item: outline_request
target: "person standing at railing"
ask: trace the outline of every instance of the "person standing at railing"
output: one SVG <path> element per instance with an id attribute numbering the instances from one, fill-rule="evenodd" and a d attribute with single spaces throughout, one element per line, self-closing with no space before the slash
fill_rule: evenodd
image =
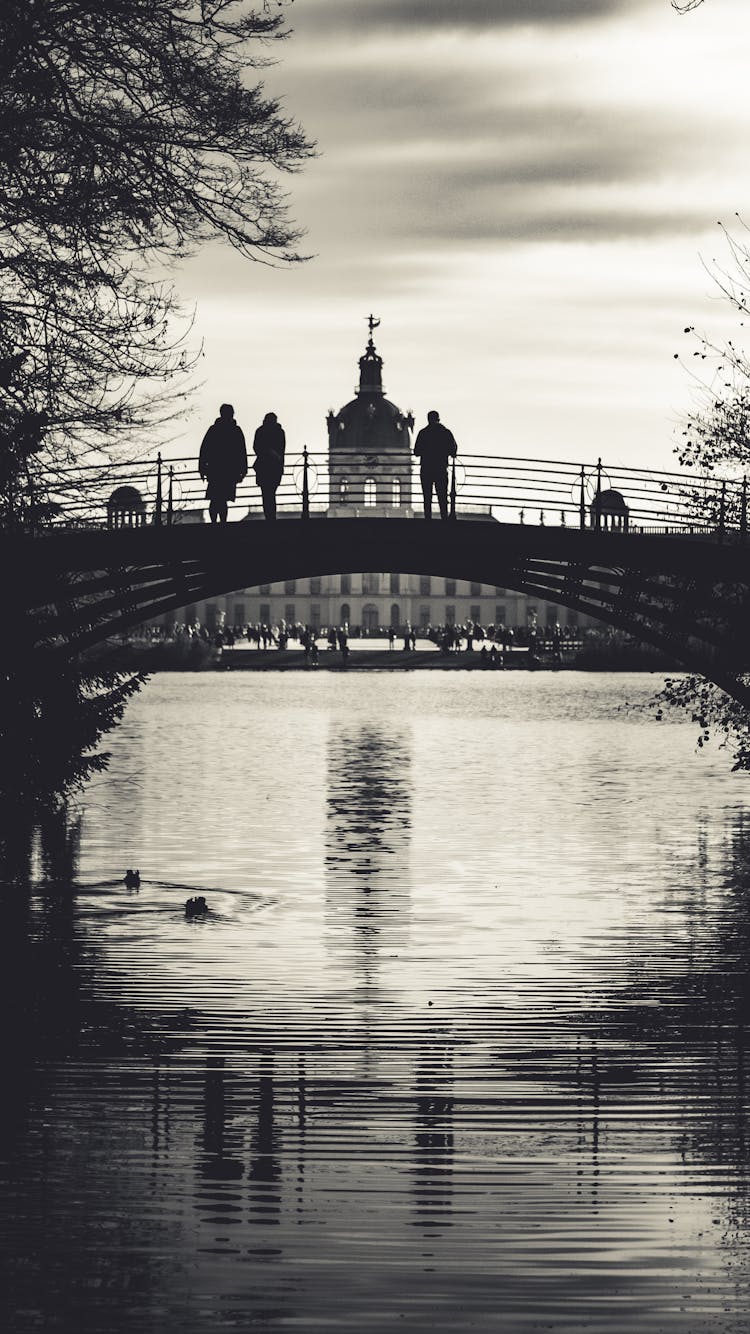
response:
<path id="1" fill-rule="evenodd" d="M 199 460 L 200 477 L 208 482 L 206 496 L 209 502 L 209 514 L 212 523 L 227 521 L 228 502 L 236 500 L 236 487 L 246 476 L 248 464 L 244 433 L 234 419 L 234 408 L 229 404 L 221 404 L 219 416 L 206 433 L 201 446 Z"/>
<path id="2" fill-rule="evenodd" d="M 283 474 L 286 442 L 284 430 L 278 422 L 275 412 L 270 412 L 265 415 L 262 423 L 255 432 L 253 448 L 256 458 L 253 466 L 262 496 L 264 514 L 267 519 L 272 520 L 276 519 L 276 493 Z"/>
<path id="3" fill-rule="evenodd" d="M 432 491 L 434 486 L 442 519 L 448 519 L 448 459 L 457 455 L 457 445 L 452 432 L 441 423 L 437 411 L 432 410 L 427 413 L 427 425 L 420 430 L 415 440 L 414 453 L 420 460 L 420 478 L 424 501 L 424 514 L 426 519 L 432 519 Z"/>

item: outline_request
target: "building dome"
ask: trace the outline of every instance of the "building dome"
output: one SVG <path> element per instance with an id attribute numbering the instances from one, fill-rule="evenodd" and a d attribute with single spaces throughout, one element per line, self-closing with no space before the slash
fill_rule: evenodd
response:
<path id="1" fill-rule="evenodd" d="M 628 507 L 621 493 L 613 489 L 608 489 L 601 492 L 599 498 L 599 509 L 603 511 L 621 513 L 627 511 Z"/>
<path id="2" fill-rule="evenodd" d="M 411 413 L 405 414 L 385 397 L 382 380 L 383 361 L 373 343 L 372 332 L 379 322 L 370 317 L 370 336 L 363 356 L 359 359 L 360 377 L 355 397 L 341 408 L 338 413 L 330 412 L 328 416 L 329 446 L 336 450 L 349 450 L 353 452 L 392 451 L 399 453 L 404 449 L 404 439 L 409 448 L 408 433 L 414 423 Z"/>
<path id="3" fill-rule="evenodd" d="M 373 344 L 372 331 L 380 322 L 369 316 L 370 336 L 363 355 L 359 359 L 360 378 L 355 396 L 337 412 L 329 412 L 327 420 L 329 447 L 329 469 L 332 505 L 350 511 L 362 507 L 392 510 L 410 506 L 411 500 L 411 451 L 410 432 L 415 422 L 410 412 L 405 413 L 385 397 L 382 380 L 382 360 Z"/>
<path id="4" fill-rule="evenodd" d="M 611 488 L 602 491 L 591 503 L 590 508 L 592 525 L 596 527 L 603 527 L 627 529 L 629 518 L 629 508 L 624 498 L 620 492 Z"/>
<path id="5" fill-rule="evenodd" d="M 107 511 L 108 527 L 115 528 L 140 526 L 145 523 L 146 513 L 145 503 L 137 488 L 124 484 L 113 491 L 107 503 Z"/>

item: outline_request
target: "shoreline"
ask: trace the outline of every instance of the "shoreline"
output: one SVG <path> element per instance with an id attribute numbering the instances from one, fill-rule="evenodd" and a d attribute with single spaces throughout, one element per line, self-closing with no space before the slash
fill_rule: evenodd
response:
<path id="1" fill-rule="evenodd" d="M 98 660 L 106 657 L 107 665 L 123 671 L 141 671 L 148 675 L 163 672 L 197 671 L 220 672 L 345 672 L 477 671 L 486 673 L 556 671 L 664 672 L 682 670 L 679 663 L 670 661 L 655 651 L 639 645 L 600 646 L 566 650 L 556 662 L 549 651 L 533 656 L 527 647 L 515 647 L 493 661 L 479 649 L 444 652 L 427 644 L 406 652 L 355 639 L 350 644 L 346 661 L 339 649 L 320 648 L 316 661 L 307 660 L 301 647 L 259 649 L 240 647 L 218 648 L 197 640 L 151 644 L 136 641 L 124 644 L 110 644 L 95 655 Z"/>

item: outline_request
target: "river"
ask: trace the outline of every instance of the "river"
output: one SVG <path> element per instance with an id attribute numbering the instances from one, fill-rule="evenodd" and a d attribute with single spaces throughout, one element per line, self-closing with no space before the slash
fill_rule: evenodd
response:
<path id="1" fill-rule="evenodd" d="M 155 676 L 108 739 L 111 768 L 91 782 L 67 826 L 52 822 L 36 845 L 29 883 L 4 888 L 4 969 L 16 979 L 5 1017 L 5 1075 L 0 1121 L 4 1330 L 105 1334 L 225 1331 L 662 1331 L 698 1334 L 745 1330 L 750 1306 L 749 1136 L 745 1036 L 750 990 L 750 827 L 747 780 L 720 749 L 695 753 L 696 725 L 655 721 L 637 708 L 660 684 L 655 675 L 427 673 L 211 673 Z M 185 900 L 202 894 L 207 917 L 186 921 Z M 140 890 L 121 884 L 126 867 L 140 868 Z"/>

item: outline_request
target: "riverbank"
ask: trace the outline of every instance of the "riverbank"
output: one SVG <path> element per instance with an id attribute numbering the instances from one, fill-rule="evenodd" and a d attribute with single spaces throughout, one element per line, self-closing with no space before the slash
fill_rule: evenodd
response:
<path id="1" fill-rule="evenodd" d="M 297 642 L 291 641 L 286 649 L 260 649 L 243 641 L 231 646 L 218 647 L 197 637 L 166 641 L 131 640 L 124 643 L 110 643 L 97 650 L 96 656 L 119 670 L 138 671 L 149 674 L 165 671 L 405 671 L 500 671 L 504 670 L 663 671 L 679 669 L 679 665 L 649 646 L 603 637 L 563 646 L 559 657 L 546 647 L 533 653 L 526 645 L 492 655 L 490 645 L 444 653 L 429 640 L 418 639 L 415 650 L 405 651 L 399 646 L 391 648 L 385 638 L 350 639 L 346 657 L 338 650 L 321 643 L 315 660 L 308 656 Z"/>

